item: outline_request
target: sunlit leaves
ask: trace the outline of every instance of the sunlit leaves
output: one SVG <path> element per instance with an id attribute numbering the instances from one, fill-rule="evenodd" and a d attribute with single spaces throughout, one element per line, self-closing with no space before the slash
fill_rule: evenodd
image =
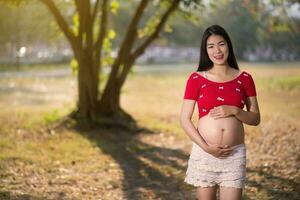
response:
<path id="1" fill-rule="evenodd" d="M 72 29 L 75 35 L 78 35 L 79 26 L 80 22 L 79 20 L 79 16 L 78 12 L 74 14 L 72 18 L 73 26 L 72 24 Z"/>
<path id="2" fill-rule="evenodd" d="M 139 29 L 138 32 L 138 38 L 142 38 L 149 35 L 153 32 L 160 21 L 160 20 L 159 16 L 155 15 L 146 23 L 146 25 L 143 29 Z"/>
<path id="3" fill-rule="evenodd" d="M 110 7 L 111 11 L 113 14 L 117 14 L 117 12 L 119 8 L 119 6 L 120 6 L 118 1 L 115 0 L 111 2 Z"/>
<path id="4" fill-rule="evenodd" d="M 114 59 L 113 55 L 112 54 L 111 52 L 110 54 L 108 54 L 103 57 L 102 58 L 101 62 L 102 66 L 109 66 L 113 63 Z"/>
<path id="5" fill-rule="evenodd" d="M 112 44 L 111 46 L 111 40 L 110 42 L 109 38 L 105 38 L 103 42 L 103 48 L 104 52 L 109 52 L 111 49 Z"/>
<path id="6" fill-rule="evenodd" d="M 290 24 L 286 23 L 284 23 L 277 17 L 273 17 L 275 18 L 270 19 L 270 23 L 268 29 L 269 32 L 292 32 L 292 28 L 291 28 Z"/>
<path id="7" fill-rule="evenodd" d="M 104 52 L 110 52 L 112 48 L 112 41 L 116 36 L 116 34 L 114 30 L 112 29 L 108 30 L 108 32 L 107 36 L 104 40 L 103 47 Z"/>
<path id="8" fill-rule="evenodd" d="M 2 3 L 10 5 L 16 5 L 17 6 L 24 3 L 27 3 L 31 0 L 0 0 L 0 5 Z"/>
<path id="9" fill-rule="evenodd" d="M 111 65 L 113 63 L 114 59 L 113 55 L 112 54 L 112 40 L 116 37 L 116 33 L 113 29 L 109 29 L 106 37 L 103 42 L 103 46 L 104 56 L 101 61 L 103 66 Z"/>
<path id="10" fill-rule="evenodd" d="M 108 38 L 110 39 L 114 39 L 116 36 L 116 32 L 112 29 L 111 28 L 108 32 Z"/>
<path id="11" fill-rule="evenodd" d="M 76 59 L 74 58 L 73 58 L 70 63 L 72 72 L 72 74 L 77 75 L 78 73 L 78 63 Z"/>

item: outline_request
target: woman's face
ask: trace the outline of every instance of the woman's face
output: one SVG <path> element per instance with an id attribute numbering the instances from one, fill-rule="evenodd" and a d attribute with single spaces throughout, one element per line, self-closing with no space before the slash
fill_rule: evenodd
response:
<path id="1" fill-rule="evenodd" d="M 227 60 L 229 53 L 229 51 L 228 46 L 226 41 L 222 36 L 218 35 L 212 35 L 208 37 L 207 42 L 206 49 L 209 57 L 211 61 L 215 64 L 220 65 L 227 64 Z"/>

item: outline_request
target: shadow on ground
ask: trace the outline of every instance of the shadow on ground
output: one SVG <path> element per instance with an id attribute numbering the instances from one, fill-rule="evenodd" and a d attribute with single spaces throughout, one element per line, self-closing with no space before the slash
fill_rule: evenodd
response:
<path id="1" fill-rule="evenodd" d="M 184 178 L 188 156 L 183 150 L 171 149 L 147 144 L 138 139 L 141 134 L 158 134 L 150 130 L 142 128 L 144 131 L 141 133 L 133 133 L 118 129 L 86 131 L 80 131 L 81 134 L 97 145 L 101 150 L 104 153 L 111 156 L 119 165 L 124 175 L 122 186 L 125 199 L 136 200 L 144 199 L 179 200 L 196 200 L 196 191 L 194 187 L 184 183 Z M 247 200 L 249 199 L 244 192 L 243 199 Z M 172 175 L 172 172 L 176 171 L 178 172 Z"/>
<path id="2" fill-rule="evenodd" d="M 291 200 L 295 200 L 300 198 L 300 183 L 295 180 L 281 177 L 279 176 L 274 175 L 274 173 L 270 172 L 268 172 L 264 166 L 260 166 L 252 169 L 247 169 L 247 173 L 249 174 L 250 178 L 246 181 L 247 186 L 254 188 L 256 188 L 257 191 L 270 199 Z M 253 176 L 260 177 L 258 181 L 252 178 Z M 262 198 L 264 197 L 258 197 L 258 199 Z"/>
<path id="3" fill-rule="evenodd" d="M 183 178 L 180 174 L 172 174 L 172 171 L 179 171 L 184 172 L 186 167 L 179 163 L 183 163 L 189 158 L 183 151 L 154 146 L 144 143 L 138 139 L 139 134 L 133 133 L 119 129 L 107 129 L 82 132 L 79 132 L 91 141 L 97 144 L 103 153 L 110 155 L 119 165 L 124 175 L 124 179 L 122 185 L 123 191 L 125 195 L 125 199 L 158 199 L 191 199 L 196 199 L 192 197 L 192 191 L 186 191 L 186 186 L 183 185 Z M 143 133 L 151 134 L 155 134 L 153 131 L 144 129 Z"/>

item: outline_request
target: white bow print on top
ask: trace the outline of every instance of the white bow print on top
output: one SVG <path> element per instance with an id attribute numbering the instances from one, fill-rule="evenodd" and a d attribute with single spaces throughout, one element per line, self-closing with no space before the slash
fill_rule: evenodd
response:
<path id="1" fill-rule="evenodd" d="M 219 89 L 224 89 L 224 86 L 219 86 Z"/>
<path id="2" fill-rule="evenodd" d="M 242 82 L 240 80 L 236 81 L 240 84 L 242 84 Z"/>
<path id="3" fill-rule="evenodd" d="M 205 84 L 204 84 L 200 87 L 203 88 L 207 85 Z"/>
<path id="4" fill-rule="evenodd" d="M 240 92 L 240 89 L 238 88 L 236 88 L 236 91 Z"/>
<path id="5" fill-rule="evenodd" d="M 224 98 L 218 97 L 217 96 L 217 100 L 222 101 L 224 102 Z"/>
<path id="6" fill-rule="evenodd" d="M 192 79 L 198 78 L 198 76 L 196 75 L 192 77 L 194 78 Z"/>

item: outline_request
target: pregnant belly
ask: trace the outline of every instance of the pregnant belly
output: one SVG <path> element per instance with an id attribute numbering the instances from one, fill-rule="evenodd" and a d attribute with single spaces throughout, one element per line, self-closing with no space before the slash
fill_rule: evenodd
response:
<path id="1" fill-rule="evenodd" d="M 206 142 L 207 144 L 212 145 L 226 145 L 233 146 L 239 144 L 244 143 L 244 130 L 243 123 L 233 116 L 224 118 L 215 119 L 213 118 L 208 114 L 203 117 L 200 118 L 197 125 L 198 131 Z"/>

